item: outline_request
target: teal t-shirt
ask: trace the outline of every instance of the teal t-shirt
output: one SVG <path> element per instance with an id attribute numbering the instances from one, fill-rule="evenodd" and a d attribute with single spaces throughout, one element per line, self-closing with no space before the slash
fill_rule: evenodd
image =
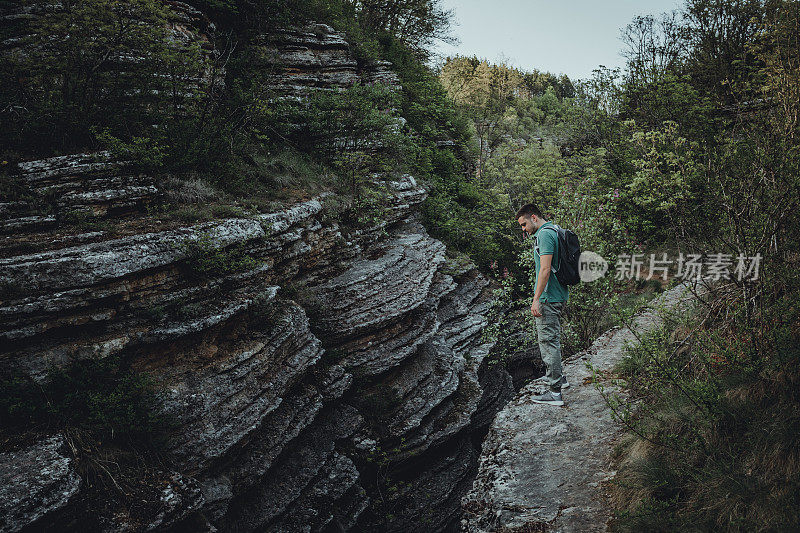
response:
<path id="1" fill-rule="evenodd" d="M 558 236 L 556 231 L 544 228 L 551 227 L 555 227 L 554 223 L 548 221 L 541 226 L 533 235 L 535 242 L 534 255 L 536 280 L 540 271 L 540 254 L 553 254 L 553 268 L 559 269 L 559 247 Z M 569 287 L 561 284 L 558 280 L 554 272 L 551 272 L 545 289 L 540 298 L 541 302 L 567 302 L 569 293 Z"/>

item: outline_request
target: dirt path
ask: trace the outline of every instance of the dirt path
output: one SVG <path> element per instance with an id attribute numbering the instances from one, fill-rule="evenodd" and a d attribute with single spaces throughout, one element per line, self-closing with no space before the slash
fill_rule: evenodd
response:
<path id="1" fill-rule="evenodd" d="M 540 385 L 530 384 L 522 388 L 496 417 L 483 444 L 478 473 L 471 490 L 463 499 L 464 517 L 461 529 L 470 533 L 487 531 L 566 532 L 605 531 L 609 513 L 602 492 L 602 482 L 614 477 L 609 458 L 614 443 L 621 431 L 596 386 L 590 382 L 591 374 L 585 363 L 591 363 L 598 371 L 611 370 L 623 355 L 626 343 L 636 343 L 636 337 L 627 327 L 607 331 L 586 350 L 577 354 L 564 365 L 564 373 L 571 385 L 564 393 L 565 407 L 558 407 L 532 403 L 529 398 L 543 391 Z M 634 318 L 632 328 L 640 335 L 658 328 L 667 312 L 683 312 L 693 300 L 692 292 L 683 283 L 661 294 Z"/>

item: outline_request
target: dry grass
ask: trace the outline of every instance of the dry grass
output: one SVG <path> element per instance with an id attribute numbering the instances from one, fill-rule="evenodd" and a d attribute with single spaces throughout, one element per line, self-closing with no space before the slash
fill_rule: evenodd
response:
<path id="1" fill-rule="evenodd" d="M 741 313 L 724 294 L 711 301 L 704 314 L 649 339 L 621 362 L 618 370 L 627 377 L 632 395 L 642 402 L 640 409 L 631 408 L 634 424 L 613 453 L 617 476 L 609 485 L 609 502 L 616 515 L 609 525 L 612 531 L 800 531 L 800 516 L 794 511 L 800 507 L 800 372 L 796 336 L 800 314 L 793 291 L 785 290 L 746 327 Z"/>
<path id="2" fill-rule="evenodd" d="M 689 530 L 764 530 L 775 531 L 796 530 L 800 525 L 795 511 L 800 503 L 800 414 L 798 396 L 800 389 L 800 371 L 793 367 L 777 373 L 772 377 L 730 389 L 724 394 L 720 405 L 723 410 L 715 420 L 698 420 L 698 413 L 686 408 L 682 412 L 671 405 L 658 412 L 659 420 L 651 437 L 668 445 L 660 446 L 630 433 L 614 453 L 618 475 L 611 484 L 610 503 L 618 515 L 611 530 L 626 531 L 672 531 L 682 528 Z"/>
<path id="3" fill-rule="evenodd" d="M 220 199 L 220 194 L 216 189 L 206 182 L 196 177 L 191 177 L 184 179 L 173 176 L 169 176 L 163 180 L 159 187 L 164 194 L 167 200 L 175 204 L 200 204 L 214 200 Z"/>

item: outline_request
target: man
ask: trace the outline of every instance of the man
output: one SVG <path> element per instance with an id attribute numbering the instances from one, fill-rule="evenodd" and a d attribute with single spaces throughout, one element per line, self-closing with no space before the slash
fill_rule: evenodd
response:
<path id="1" fill-rule="evenodd" d="M 531 203 L 522 206 L 516 213 L 517 219 L 526 237 L 532 234 L 534 238 L 534 256 L 536 283 L 531 311 L 535 319 L 541 356 L 546 367 L 546 373 L 543 377 L 549 389 L 546 393 L 533 397 L 532 402 L 563 406 L 564 402 L 560 390 L 570 386 L 562 374 L 561 339 L 561 329 L 560 318 L 569 295 L 568 287 L 561 284 L 555 275 L 551 275 L 551 270 L 559 268 L 559 245 L 557 232 L 547 227 L 556 228 L 553 223 L 544 219 L 542 213 L 535 204 Z"/>

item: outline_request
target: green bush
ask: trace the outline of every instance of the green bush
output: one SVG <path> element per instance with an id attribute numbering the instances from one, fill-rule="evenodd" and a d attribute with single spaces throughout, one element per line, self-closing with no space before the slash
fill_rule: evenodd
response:
<path id="1" fill-rule="evenodd" d="M 262 263 L 247 254 L 245 242 L 241 242 L 226 248 L 217 246 L 212 235 L 204 234 L 195 239 L 188 239 L 179 244 L 179 249 L 187 255 L 184 264 L 189 275 L 193 278 L 199 280 L 204 280 L 221 277 L 233 273 L 257 268 Z"/>
<path id="2" fill-rule="evenodd" d="M 507 365 L 511 356 L 519 348 L 511 334 L 515 327 L 516 323 L 512 296 L 515 282 L 514 277 L 506 273 L 506 277 L 498 277 L 497 287 L 492 290 L 492 299 L 486 315 L 487 324 L 482 333 L 483 340 L 494 343 L 488 364 L 492 365 L 499 364 L 503 366 Z"/>
<path id="3" fill-rule="evenodd" d="M 152 139 L 148 137 L 132 137 L 129 142 L 125 142 L 111 133 L 109 128 L 105 128 L 101 130 L 94 126 L 90 126 L 90 131 L 94 136 L 100 145 L 110 151 L 113 157 L 125 161 L 130 161 L 143 168 L 156 169 L 163 165 L 165 156 L 165 147 L 157 140 Z"/>
<path id="4" fill-rule="evenodd" d="M 157 0 L 87 0 L 80 2 L 63 2 L 43 10 L 20 30 L 23 53 L 14 53 L 3 63 L 0 108 L 9 111 L 0 139 L 2 144 L 35 157 L 58 152 L 82 150 L 95 145 L 91 129 L 96 126 L 105 139 L 130 139 L 131 146 L 162 142 L 179 131 L 171 127 L 194 113 L 205 94 L 205 87 L 192 87 L 191 78 L 196 78 L 207 66 L 197 42 L 186 43 L 169 39 L 168 22 L 171 15 L 168 5 Z"/>
<path id="5" fill-rule="evenodd" d="M 398 96 L 391 87 L 379 84 L 371 85 L 357 85 L 337 91 L 316 91 L 302 101 L 268 99 L 259 103 L 261 126 L 256 128 L 259 137 L 272 142 L 287 141 L 306 153 L 314 154 L 317 159 L 331 164 L 345 181 L 342 185 L 344 189 L 357 196 L 360 186 L 371 172 L 379 171 L 383 165 L 398 170 L 403 170 L 401 156 L 406 144 L 404 137 L 397 129 L 397 117 L 394 111 L 398 104 Z"/>
<path id="6" fill-rule="evenodd" d="M 44 427 L 52 429 L 73 428 L 89 431 L 97 440 L 128 444 L 163 444 L 165 430 L 174 422 L 159 410 L 160 400 L 155 383 L 149 375 L 137 372 L 122 363 L 119 356 L 110 356 L 104 359 L 76 361 L 63 368 L 51 367 L 43 383 L 37 384 L 23 374 L 11 371 L 4 372 L 0 382 L 0 425 L 8 430 L 19 432 Z"/>
<path id="7" fill-rule="evenodd" d="M 628 443 L 618 451 L 618 474 L 614 484 L 616 507 L 615 531 L 732 530 L 786 531 L 797 529 L 800 523 L 794 510 L 800 502 L 800 470 L 797 451 L 800 432 L 800 376 L 796 343 L 788 339 L 796 333 L 800 310 L 797 304 L 798 283 L 781 281 L 782 276 L 771 280 L 781 289 L 771 291 L 775 306 L 764 309 L 754 330 L 744 325 L 745 306 L 735 300 L 727 301 L 728 319 L 715 319 L 705 313 L 683 317 L 648 336 L 632 348 L 616 368 L 632 397 L 626 400 L 610 394 L 607 398 L 629 430 Z"/>

